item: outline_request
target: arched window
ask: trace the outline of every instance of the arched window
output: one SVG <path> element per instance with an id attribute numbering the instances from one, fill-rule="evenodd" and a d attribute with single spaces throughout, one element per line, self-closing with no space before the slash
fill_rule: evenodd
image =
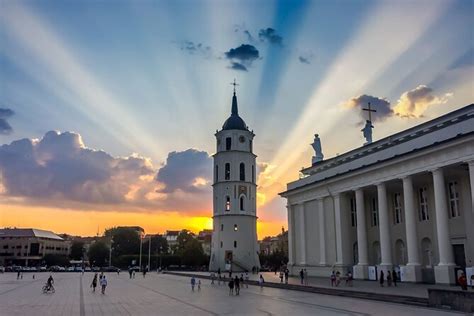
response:
<path id="1" fill-rule="evenodd" d="M 234 248 L 237 248 L 237 241 L 234 241 Z"/>
<path id="2" fill-rule="evenodd" d="M 240 163 L 240 181 L 245 181 L 245 165 L 244 163 Z"/>
<path id="3" fill-rule="evenodd" d="M 231 137 L 227 137 L 226 140 L 226 150 L 231 150 L 231 145 L 232 141 Z"/>
<path id="4" fill-rule="evenodd" d="M 244 211 L 244 196 L 241 196 L 240 199 L 240 211 Z"/>
<path id="5" fill-rule="evenodd" d="M 225 180 L 230 180 L 230 163 L 226 163 L 225 166 Z"/>
<path id="6" fill-rule="evenodd" d="M 224 229 L 224 224 L 221 224 L 221 231 L 225 230 Z"/>
<path id="7" fill-rule="evenodd" d="M 406 263 L 405 246 L 404 242 L 400 239 L 398 239 L 395 243 L 395 254 L 396 264 L 399 265 L 405 265 Z"/>
<path id="8" fill-rule="evenodd" d="M 255 183 L 255 167 L 256 166 L 252 165 L 252 182 Z"/>
<path id="9" fill-rule="evenodd" d="M 230 203 L 230 197 L 228 196 L 226 196 L 226 202 L 225 209 L 226 211 L 230 211 L 231 204 Z"/>
<path id="10" fill-rule="evenodd" d="M 218 165 L 216 165 L 215 168 L 215 182 L 218 182 Z"/>
<path id="11" fill-rule="evenodd" d="M 238 231 L 238 225 L 236 224 L 234 224 L 234 231 Z"/>

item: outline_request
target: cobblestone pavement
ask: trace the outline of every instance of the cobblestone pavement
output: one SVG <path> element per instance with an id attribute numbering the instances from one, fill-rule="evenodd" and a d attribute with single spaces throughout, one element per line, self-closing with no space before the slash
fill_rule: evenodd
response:
<path id="1" fill-rule="evenodd" d="M 88 272 L 82 276 L 80 273 L 54 273 L 56 294 L 42 294 L 41 288 L 49 275 L 48 273 L 36 273 L 34 281 L 31 273 L 25 273 L 23 279 L 17 281 L 14 273 L 0 274 L 0 315 L 131 315 L 278 315 L 397 315 L 427 315 L 434 316 L 459 314 L 425 308 L 323 295 L 271 288 L 260 289 L 257 285 L 242 289 L 240 296 L 229 296 L 227 285 L 211 285 L 209 280 L 202 280 L 202 288 L 192 293 L 189 278 L 169 275 L 159 275 L 150 272 L 145 278 L 138 274 L 135 279 L 129 279 L 128 274 L 106 273 L 109 283 L 105 296 L 98 290 L 94 294 L 90 287 L 93 274 Z"/>

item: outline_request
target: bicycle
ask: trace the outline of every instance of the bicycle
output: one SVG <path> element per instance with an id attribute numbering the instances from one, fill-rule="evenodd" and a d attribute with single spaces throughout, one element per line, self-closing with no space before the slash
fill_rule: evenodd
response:
<path id="1" fill-rule="evenodd" d="M 42 290 L 43 294 L 54 293 L 55 293 L 55 289 L 54 289 L 53 285 L 49 285 L 47 284 L 43 286 Z"/>

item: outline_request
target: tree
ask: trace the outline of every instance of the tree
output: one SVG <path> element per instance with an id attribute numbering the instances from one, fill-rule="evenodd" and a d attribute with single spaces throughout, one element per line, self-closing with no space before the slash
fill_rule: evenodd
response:
<path id="1" fill-rule="evenodd" d="M 138 254 L 140 245 L 140 234 L 136 227 L 115 227 L 106 230 L 105 235 L 108 239 L 113 241 L 112 250 L 112 256 L 116 257 L 124 255 Z"/>
<path id="2" fill-rule="evenodd" d="M 167 240 L 163 236 L 157 235 L 151 237 L 151 255 L 167 254 L 168 252 L 168 248 L 169 248 Z M 143 252 L 148 253 L 149 242 L 149 238 L 147 238 L 143 240 Z M 160 249 L 161 246 L 161 251 Z"/>
<path id="3" fill-rule="evenodd" d="M 108 260 L 109 254 L 109 248 L 104 241 L 95 241 L 89 248 L 88 255 L 90 263 L 95 266 L 105 266 L 105 264 Z"/>
<path id="4" fill-rule="evenodd" d="M 67 257 L 63 255 L 53 254 L 46 254 L 43 258 L 43 260 L 48 267 L 56 265 L 63 266 L 67 266 L 69 263 L 69 261 Z"/>
<path id="5" fill-rule="evenodd" d="M 179 255 L 185 248 L 187 243 L 194 239 L 195 239 L 193 234 L 189 231 L 187 230 L 183 230 L 178 234 L 177 239 L 177 248 L 176 250 Z"/>
<path id="6" fill-rule="evenodd" d="M 179 255 L 181 256 L 182 264 L 189 266 L 199 266 L 205 264 L 206 258 L 203 250 L 201 245 L 198 240 L 192 237 L 188 241 L 187 239 L 183 249 L 180 250 Z"/>
<path id="7" fill-rule="evenodd" d="M 84 251 L 84 242 L 80 241 L 73 241 L 71 246 L 71 250 L 70 257 L 72 260 L 79 260 L 83 259 Z"/>

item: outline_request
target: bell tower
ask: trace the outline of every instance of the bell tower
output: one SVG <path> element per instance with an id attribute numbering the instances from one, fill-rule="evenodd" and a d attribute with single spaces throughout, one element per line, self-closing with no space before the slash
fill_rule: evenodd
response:
<path id="1" fill-rule="evenodd" d="M 213 228 L 210 263 L 209 268 L 212 271 L 250 271 L 254 268 L 260 268 L 257 239 L 256 224 L 257 217 L 256 210 L 256 198 L 257 194 L 256 175 L 256 156 L 253 152 L 253 143 L 254 133 L 250 131 L 243 120 L 239 115 L 235 88 L 237 84 L 234 79 L 234 91 L 232 99 L 231 115 L 224 123 L 222 129 L 215 134 L 217 145 L 216 152 L 213 157 L 214 161 L 213 204 Z"/>

